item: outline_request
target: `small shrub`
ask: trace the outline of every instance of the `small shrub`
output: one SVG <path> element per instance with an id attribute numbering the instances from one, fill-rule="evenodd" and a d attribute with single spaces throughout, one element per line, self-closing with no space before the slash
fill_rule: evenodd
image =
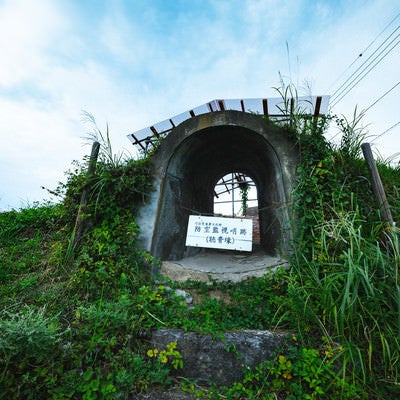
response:
<path id="1" fill-rule="evenodd" d="M 2 312 L 0 318 L 0 351 L 4 356 L 4 360 L 8 363 L 12 360 L 17 360 L 20 365 L 28 363 L 28 360 L 34 360 L 40 363 L 47 359 L 48 355 L 55 351 L 61 339 L 61 335 L 58 320 L 54 317 L 45 317 L 45 308 L 37 309 L 31 306 L 26 306 L 21 310 L 14 313 L 7 311 Z"/>
<path id="2" fill-rule="evenodd" d="M 30 398 L 44 386 L 53 362 L 61 352 L 61 344 L 62 335 L 57 318 L 45 316 L 45 307 L 38 309 L 31 306 L 26 306 L 18 312 L 2 311 L 0 318 L 0 367 L 2 372 L 0 376 L 0 391 L 9 398 Z"/>

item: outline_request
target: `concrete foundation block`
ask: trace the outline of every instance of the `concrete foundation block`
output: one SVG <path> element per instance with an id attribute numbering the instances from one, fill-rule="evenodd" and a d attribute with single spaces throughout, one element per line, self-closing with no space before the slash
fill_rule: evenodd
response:
<path id="1" fill-rule="evenodd" d="M 181 376 L 195 380 L 201 384 L 229 385 L 236 381 L 243 380 L 243 368 L 248 367 L 253 368 L 264 361 L 272 359 L 275 355 L 276 350 L 283 344 L 287 333 L 256 330 L 226 331 L 221 337 L 216 338 L 211 335 L 206 335 L 195 332 L 187 332 L 177 329 L 161 329 L 152 334 L 151 340 L 153 348 L 164 349 L 169 342 L 177 342 L 177 350 L 183 355 L 184 368 L 176 372 Z"/>

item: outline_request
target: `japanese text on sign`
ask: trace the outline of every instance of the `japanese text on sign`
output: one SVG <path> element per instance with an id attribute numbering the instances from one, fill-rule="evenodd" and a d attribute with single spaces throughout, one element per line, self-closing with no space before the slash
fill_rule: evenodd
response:
<path id="1" fill-rule="evenodd" d="M 250 219 L 211 217 L 199 216 L 190 214 L 186 239 L 186 246 L 204 247 L 211 248 L 216 248 L 232 250 L 252 251 L 252 220 Z"/>

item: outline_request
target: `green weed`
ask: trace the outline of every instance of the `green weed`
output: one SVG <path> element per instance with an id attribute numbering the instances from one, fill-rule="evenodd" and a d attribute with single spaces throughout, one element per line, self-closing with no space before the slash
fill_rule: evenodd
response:
<path id="1" fill-rule="evenodd" d="M 139 229 L 135 217 L 138 209 L 152 190 L 150 157 L 134 160 L 112 154 L 108 128 L 104 136 L 94 124 L 92 132 L 103 144 L 95 176 L 88 181 L 86 173 L 87 159 L 82 163 L 74 163 L 66 178 L 53 192 L 61 200 L 58 205 L 45 204 L 0 214 L 0 304 L 4 311 L 0 314 L 1 398 L 85 398 L 89 399 L 131 398 L 139 391 L 172 383 L 170 368 L 179 367 L 182 361 L 175 347 L 160 349 L 150 357 L 144 340 L 151 330 L 166 326 L 220 335 L 227 329 L 285 329 L 293 333 L 296 340 L 277 354 L 274 360 L 262 363 L 254 370 L 245 370 L 244 379 L 228 388 L 202 389 L 201 395 L 208 398 L 295 399 L 388 398 L 398 398 L 400 346 L 400 295 L 399 270 L 400 250 L 398 229 L 385 229 L 373 200 L 365 164 L 360 158 L 358 145 L 365 138 L 358 115 L 353 122 L 331 117 L 315 119 L 294 108 L 296 94 L 292 87 L 282 89 L 283 109 L 288 117 L 283 121 L 268 121 L 284 127 L 296 139 L 301 157 L 298 173 L 298 185 L 292 199 L 295 212 L 292 268 L 235 284 L 214 282 L 210 285 L 190 281 L 178 286 L 195 293 L 197 301 L 190 307 L 172 290 L 179 285 L 167 282 L 172 289 L 150 279 L 150 267 L 157 261 L 137 247 Z M 397 167 L 378 162 L 395 220 L 400 214 L 400 181 Z M 74 224 L 82 187 L 90 187 L 85 216 L 85 230 L 78 245 L 72 250 Z M 338 149 L 323 137 L 327 122 L 336 122 L 344 135 Z"/>

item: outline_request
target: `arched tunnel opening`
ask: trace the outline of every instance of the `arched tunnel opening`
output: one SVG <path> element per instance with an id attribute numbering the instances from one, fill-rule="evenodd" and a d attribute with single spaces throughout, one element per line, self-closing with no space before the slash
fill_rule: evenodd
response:
<path id="1" fill-rule="evenodd" d="M 219 217 L 226 217 L 250 219 L 253 225 L 252 234 L 252 247 L 253 251 L 259 247 L 260 243 L 259 221 L 258 214 L 258 197 L 257 188 L 252 178 L 245 174 L 239 171 L 234 171 L 221 177 L 216 184 L 214 188 L 214 216 Z"/>
<path id="2" fill-rule="evenodd" d="M 198 249 L 188 249 L 184 246 L 189 215 L 214 215 L 214 187 L 220 178 L 233 171 L 239 171 L 252 179 L 257 189 L 259 224 L 260 230 L 260 245 L 267 255 L 276 255 L 282 236 L 282 224 L 279 207 L 287 201 L 282 180 L 281 162 L 276 151 L 266 137 L 244 126 L 232 125 L 220 125 L 207 127 L 198 130 L 181 141 L 170 157 L 161 185 L 158 214 L 153 234 L 151 250 L 153 255 L 164 260 L 178 260 L 189 254 L 198 251 Z"/>
<path id="3" fill-rule="evenodd" d="M 214 215 L 219 215 L 229 217 L 242 216 L 246 216 L 249 210 L 249 209 L 258 208 L 257 188 L 252 178 L 240 171 L 232 171 L 219 179 L 214 188 Z"/>

